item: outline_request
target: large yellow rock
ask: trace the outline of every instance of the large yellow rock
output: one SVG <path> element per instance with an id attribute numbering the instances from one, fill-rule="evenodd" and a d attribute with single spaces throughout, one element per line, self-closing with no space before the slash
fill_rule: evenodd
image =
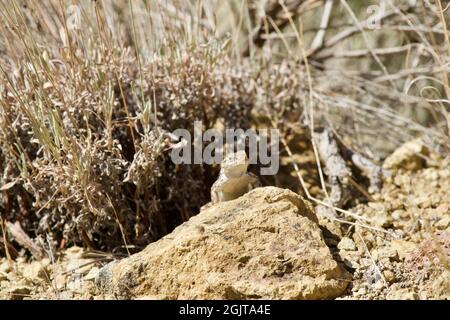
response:
<path id="1" fill-rule="evenodd" d="M 219 203 L 208 207 L 162 239 L 149 245 L 145 250 L 128 258 L 108 265 L 100 271 L 97 282 L 100 288 L 121 298 L 192 299 L 330 299 L 341 295 L 348 285 L 348 275 L 333 258 L 325 243 L 315 215 L 309 203 L 292 191 L 271 187 L 256 189 L 235 200 Z"/>

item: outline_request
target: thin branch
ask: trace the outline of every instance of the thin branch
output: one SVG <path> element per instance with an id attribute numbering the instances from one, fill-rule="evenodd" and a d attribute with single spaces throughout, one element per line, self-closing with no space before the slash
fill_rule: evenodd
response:
<path id="1" fill-rule="evenodd" d="M 326 2 L 324 6 L 323 13 L 320 25 L 320 28 L 312 42 L 310 50 L 314 50 L 323 46 L 324 39 L 329 22 L 333 6 L 333 1 L 335 0 L 326 0 Z"/>
<path id="2" fill-rule="evenodd" d="M 37 259 L 42 259 L 44 256 L 44 252 L 42 248 L 36 244 L 34 242 L 25 232 L 20 225 L 20 223 L 18 222 L 13 223 L 6 221 L 6 226 L 8 230 L 16 241 L 18 243 L 23 247 L 29 250 L 33 256 Z"/>
<path id="3" fill-rule="evenodd" d="M 358 58 L 367 57 L 370 53 L 370 49 L 362 49 L 360 50 L 353 50 L 341 52 L 334 52 L 319 54 L 314 58 L 317 60 L 324 60 L 330 58 Z M 384 48 L 378 48 L 371 50 L 377 55 L 391 55 L 409 51 L 415 46 L 412 44 L 408 44 L 408 45 L 396 47 Z M 417 46 L 421 46 L 420 44 Z"/>

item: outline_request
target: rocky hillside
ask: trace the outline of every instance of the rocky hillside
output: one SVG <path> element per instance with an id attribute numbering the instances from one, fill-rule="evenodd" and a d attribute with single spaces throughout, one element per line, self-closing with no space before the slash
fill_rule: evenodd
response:
<path id="1" fill-rule="evenodd" d="M 11 265 L 4 258 L 0 264 L 1 298 L 16 299 L 30 298 L 135 299 L 406 299 L 450 299 L 450 271 L 449 266 L 450 246 L 450 161 L 432 155 L 425 158 L 417 153 L 410 153 L 408 145 L 397 150 L 384 164 L 393 170 L 393 175 L 386 180 L 380 193 L 373 195 L 373 201 L 359 205 L 349 211 L 354 213 L 354 221 L 343 223 L 339 217 L 325 217 L 316 214 L 311 203 L 291 191 L 274 187 L 257 188 L 237 199 L 203 207 L 200 213 L 160 240 L 151 244 L 144 250 L 127 258 L 110 261 L 113 257 L 75 247 L 70 249 L 57 261 L 44 260 L 30 263 L 20 259 Z"/>

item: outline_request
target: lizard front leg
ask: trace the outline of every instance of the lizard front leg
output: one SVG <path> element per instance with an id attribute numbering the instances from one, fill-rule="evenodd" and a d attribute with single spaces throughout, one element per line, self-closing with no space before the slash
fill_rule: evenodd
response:
<path id="1" fill-rule="evenodd" d="M 213 191 L 211 194 L 211 199 L 212 203 L 214 203 L 223 202 L 225 197 L 224 192 L 222 191 Z"/>
<path id="2" fill-rule="evenodd" d="M 262 186 L 260 179 L 255 174 L 251 173 L 247 173 L 248 185 L 247 183 L 248 188 L 247 192 L 248 192 L 254 189 Z"/>
<path id="3" fill-rule="evenodd" d="M 217 191 L 212 191 L 211 194 L 211 201 L 212 203 L 216 203 L 219 202 L 219 196 Z"/>

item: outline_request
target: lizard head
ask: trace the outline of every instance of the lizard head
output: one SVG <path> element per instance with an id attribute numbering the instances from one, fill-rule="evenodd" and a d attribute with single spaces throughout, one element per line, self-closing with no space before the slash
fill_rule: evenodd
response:
<path id="1" fill-rule="evenodd" d="M 235 153 L 231 153 L 227 154 L 223 161 L 222 160 L 221 166 L 223 173 L 228 177 L 239 177 L 244 175 L 247 171 L 248 166 L 249 162 L 245 151 L 239 151 Z"/>

